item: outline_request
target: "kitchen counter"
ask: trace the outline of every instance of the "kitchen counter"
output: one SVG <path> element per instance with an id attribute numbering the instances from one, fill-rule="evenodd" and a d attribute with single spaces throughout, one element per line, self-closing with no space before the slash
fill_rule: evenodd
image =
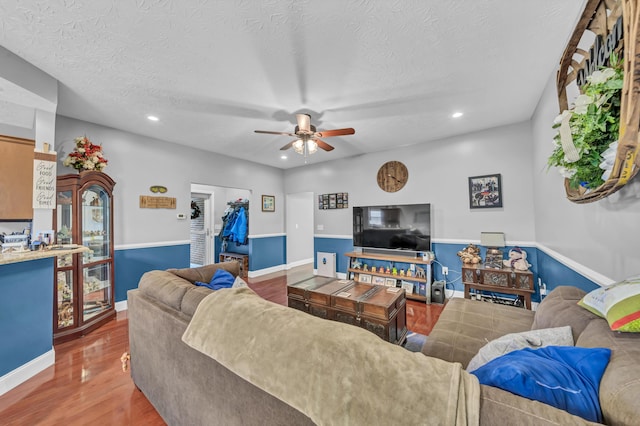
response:
<path id="1" fill-rule="evenodd" d="M 4 253 L 0 254 L 0 265 L 41 259 L 89 251 L 89 248 L 84 246 L 78 246 L 75 248 L 53 249 L 47 249 L 31 251 L 13 252 Z"/>

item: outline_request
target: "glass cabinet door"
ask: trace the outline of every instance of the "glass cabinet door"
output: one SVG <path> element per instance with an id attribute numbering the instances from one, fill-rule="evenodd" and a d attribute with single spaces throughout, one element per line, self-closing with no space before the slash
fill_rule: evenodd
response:
<path id="1" fill-rule="evenodd" d="M 90 249 L 90 252 L 85 255 L 84 263 L 89 263 L 110 258 L 110 225 L 111 221 L 110 216 L 110 199 L 108 194 L 103 188 L 98 185 L 92 185 L 81 194 L 82 212 L 82 244 Z"/>
<path id="2" fill-rule="evenodd" d="M 60 329 L 74 325 L 74 299 L 73 270 L 57 271 L 57 328 Z"/>
<path id="3" fill-rule="evenodd" d="M 101 263 L 96 265 L 83 268 L 83 321 L 87 321 L 93 317 L 111 308 L 112 307 L 111 280 L 111 274 L 110 263 Z"/>
<path id="4" fill-rule="evenodd" d="M 72 202 L 73 193 L 70 191 L 60 191 L 57 195 L 56 221 L 57 227 L 57 233 L 56 238 L 58 244 L 70 244 L 75 243 L 72 241 L 73 229 L 73 206 Z"/>
<path id="5" fill-rule="evenodd" d="M 82 216 L 82 243 L 91 250 L 83 255 L 82 279 L 83 283 L 83 322 L 111 308 L 113 303 L 113 296 L 111 290 L 111 266 L 110 261 L 110 225 L 111 221 L 110 214 L 110 196 L 101 186 L 95 184 L 90 186 L 81 194 Z"/>
<path id="6" fill-rule="evenodd" d="M 56 300 L 57 312 L 57 329 L 75 326 L 74 312 L 75 298 L 73 266 L 73 255 L 57 256 L 57 285 L 56 292 L 57 296 Z M 57 192 L 56 220 L 57 227 L 56 240 L 58 244 L 73 244 L 73 192 L 69 190 Z"/>

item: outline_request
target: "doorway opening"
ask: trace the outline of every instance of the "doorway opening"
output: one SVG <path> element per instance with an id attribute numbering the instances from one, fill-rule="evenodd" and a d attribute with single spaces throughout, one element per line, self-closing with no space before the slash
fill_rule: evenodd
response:
<path id="1" fill-rule="evenodd" d="M 251 190 L 191 183 L 191 200 L 198 209 L 192 209 L 192 216 L 198 216 L 191 219 L 190 234 L 190 262 L 192 267 L 201 266 L 219 262 L 222 245 L 219 235 L 224 225 L 223 219 L 231 201 L 244 200 L 248 201 L 251 197 Z M 234 242 L 234 252 L 242 248 L 248 250 L 248 245 L 236 247 Z M 199 215 L 193 213 L 199 211 Z"/>
<path id="2" fill-rule="evenodd" d="M 190 267 L 197 267 L 209 264 L 214 263 L 212 245 L 213 245 L 212 232 L 213 227 L 211 223 L 211 218 L 212 214 L 211 209 L 211 199 L 214 194 L 198 193 L 191 192 L 191 199 L 190 241 Z"/>
<path id="3" fill-rule="evenodd" d="M 286 257 L 287 269 L 303 265 L 309 264 L 313 265 L 314 251 L 314 196 L 313 192 L 300 192 L 286 195 L 286 252 Z"/>

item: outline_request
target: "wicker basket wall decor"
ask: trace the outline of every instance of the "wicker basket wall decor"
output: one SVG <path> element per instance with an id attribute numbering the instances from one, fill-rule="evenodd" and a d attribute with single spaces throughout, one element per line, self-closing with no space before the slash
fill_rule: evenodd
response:
<path id="1" fill-rule="evenodd" d="M 584 34 L 590 32 L 597 36 L 601 36 L 603 44 L 610 43 L 602 49 L 615 51 L 622 58 L 624 67 L 624 79 L 621 97 L 619 142 L 615 162 L 609 178 L 600 186 L 591 190 L 570 188 L 568 178 L 564 181 L 568 200 L 577 203 L 589 203 L 602 199 L 619 190 L 636 175 L 640 167 L 640 159 L 638 155 L 640 128 L 640 13 L 638 0 L 589 0 L 562 57 L 557 77 L 557 87 L 560 111 L 568 109 L 568 87 L 580 80 L 583 80 L 585 67 L 593 62 L 594 48 L 589 51 L 580 48 L 579 44 Z M 614 49 L 612 49 L 616 31 L 620 31 L 620 20 L 622 15 L 622 38 Z M 596 50 L 595 55 L 601 54 Z"/>

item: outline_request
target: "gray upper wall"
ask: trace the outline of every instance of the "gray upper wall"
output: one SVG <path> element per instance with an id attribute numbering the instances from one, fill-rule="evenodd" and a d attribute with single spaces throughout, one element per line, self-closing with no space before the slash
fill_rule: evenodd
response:
<path id="1" fill-rule="evenodd" d="M 190 199 L 191 183 L 251 190 L 250 209 L 250 234 L 271 234 L 284 233 L 284 213 L 283 172 L 279 169 L 158 140 L 61 116 L 58 116 L 56 124 L 56 149 L 58 153 L 58 174 L 75 173 L 74 169 L 62 166 L 61 162 L 74 147 L 73 138 L 86 135 L 92 142 L 103 145 L 103 151 L 109 163 L 104 171 L 116 181 L 114 200 L 114 233 L 116 245 L 143 244 L 183 241 L 189 241 L 189 220 L 177 220 L 177 213 L 190 214 Z M 157 196 L 148 189 L 154 185 L 161 185 L 169 188 L 164 196 L 177 198 L 177 209 L 139 209 L 139 195 Z M 261 194 L 276 195 L 276 213 L 263 213 L 261 210 Z M 218 216 L 223 212 L 214 212 Z"/>
<path id="2" fill-rule="evenodd" d="M 349 206 L 424 203 L 432 203 L 432 235 L 437 239 L 479 240 L 481 231 L 496 231 L 505 233 L 507 241 L 535 242 L 532 171 L 531 157 L 533 152 L 530 123 L 526 122 L 410 147 L 393 148 L 391 141 L 389 151 L 287 170 L 285 174 L 285 193 L 312 191 L 317 194 L 341 192 L 349 192 Z M 487 174 L 502 174 L 503 208 L 479 209 L 469 209 L 468 177 Z M 316 225 L 316 234 L 339 235 L 352 235 L 352 210 L 319 210 L 316 205 L 314 221 Z M 377 186 L 376 174 L 380 166 L 390 160 L 402 161 L 407 167 L 409 175 L 408 181 L 404 188 L 395 193 L 386 193 Z M 319 151 L 316 155 L 331 155 Z M 318 230 L 317 225 L 322 225 L 323 230 Z"/>
<path id="3" fill-rule="evenodd" d="M 640 252 L 636 247 L 640 233 L 640 177 L 636 177 L 618 192 L 602 200 L 587 204 L 577 204 L 567 201 L 563 183 L 563 179 L 555 169 L 547 171 L 547 159 L 553 148 L 552 139 L 556 131 L 550 126 L 559 112 L 559 108 L 556 94 L 554 73 L 550 78 L 532 120 L 534 188 L 536 242 L 568 258 L 617 281 L 640 273 Z"/>

